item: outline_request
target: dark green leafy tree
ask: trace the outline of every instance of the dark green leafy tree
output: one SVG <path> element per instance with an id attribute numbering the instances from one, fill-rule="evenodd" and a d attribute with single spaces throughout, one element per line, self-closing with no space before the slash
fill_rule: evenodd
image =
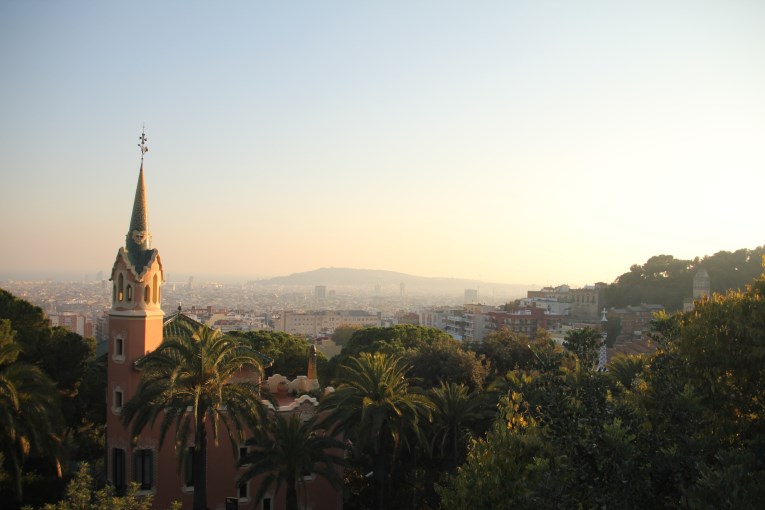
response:
<path id="1" fill-rule="evenodd" d="M 36 352 L 44 348 L 37 346 L 48 344 L 46 337 L 51 335 L 50 321 L 46 318 L 42 309 L 22 299 L 16 297 L 3 289 L 0 289 L 0 319 L 8 319 L 16 333 L 16 340 L 20 345 L 23 351 L 22 360 L 35 362 L 40 356 Z"/>
<path id="2" fill-rule="evenodd" d="M 489 380 L 503 379 L 507 373 L 517 368 L 528 369 L 538 364 L 540 360 L 540 354 L 549 355 L 554 349 L 554 343 L 547 332 L 541 330 L 534 339 L 529 339 L 525 334 L 514 332 L 506 328 L 502 328 L 489 334 L 482 343 L 470 344 L 468 348 L 473 349 L 487 367 Z"/>
<path id="3" fill-rule="evenodd" d="M 706 269 L 711 279 L 711 291 L 723 294 L 730 290 L 741 290 L 762 272 L 761 261 L 765 251 L 765 245 L 752 249 L 741 249 L 734 252 L 721 251 L 711 256 L 689 260 L 676 259 L 670 255 L 660 255 L 649 258 L 644 265 L 634 264 L 629 271 L 619 276 L 614 283 L 606 288 L 604 297 L 607 307 L 621 307 L 643 303 L 659 303 L 671 312 L 681 310 L 685 298 L 691 297 L 693 278 L 700 269 Z"/>
<path id="4" fill-rule="evenodd" d="M 351 337 L 359 330 L 363 327 L 356 325 L 348 325 L 342 325 L 336 328 L 331 337 L 334 342 L 341 347 L 347 345 Z"/>
<path id="5" fill-rule="evenodd" d="M 456 341 L 448 339 L 414 349 L 407 349 L 403 355 L 404 361 L 412 367 L 409 375 L 417 380 L 422 388 L 433 388 L 438 386 L 446 376 L 452 383 L 465 385 L 473 390 L 482 388 L 489 371 L 488 364 L 479 359 L 473 351 L 466 350 Z"/>
<path id="6" fill-rule="evenodd" d="M 206 327 L 202 327 L 191 335 L 167 339 L 155 350 L 140 360 L 136 365 L 141 372 L 141 381 L 134 397 L 124 405 L 122 414 L 125 425 L 132 425 L 132 432 L 136 437 L 147 427 L 151 427 L 160 420 L 160 445 L 164 442 L 167 432 L 172 430 L 175 445 L 186 445 L 189 437 L 193 438 L 194 451 L 192 460 L 195 477 L 198 481 L 195 485 L 193 506 L 195 510 L 205 510 L 207 506 L 207 453 L 208 445 L 207 426 L 211 428 L 214 440 L 217 445 L 221 426 L 230 440 L 233 450 L 244 438 L 244 430 L 255 430 L 262 425 L 265 417 L 258 384 L 248 380 L 232 379 L 242 370 L 261 370 L 259 355 L 251 346 Z M 180 460 L 186 448 L 176 448 Z"/>
<path id="7" fill-rule="evenodd" d="M 460 510 L 468 508 L 492 509 L 497 508 L 545 508 L 535 496 L 534 488 L 552 481 L 550 459 L 555 456 L 552 448 L 544 439 L 535 420 L 525 410 L 521 394 L 512 393 L 502 401 L 499 417 L 489 432 L 487 438 L 476 440 L 468 454 L 468 460 L 459 470 L 456 476 L 435 487 L 441 499 L 441 508 L 448 510 Z M 553 493 L 559 490 L 552 482 L 548 487 L 548 491 Z"/>
<path id="8" fill-rule="evenodd" d="M 586 326 L 585 328 L 572 330 L 566 333 L 563 345 L 567 350 L 575 355 L 579 361 L 581 368 L 588 370 L 594 369 L 598 360 L 598 351 L 601 341 L 601 334 L 596 330 Z"/>
<path id="9" fill-rule="evenodd" d="M 108 485 L 102 489 L 94 490 L 94 481 L 89 464 L 83 462 L 66 487 L 65 497 L 56 503 L 43 505 L 43 510 L 151 510 L 153 506 L 153 494 L 138 494 L 139 484 L 132 482 L 125 495 L 116 496 L 113 486 Z M 179 502 L 173 502 L 169 510 L 180 510 L 181 506 Z"/>
<path id="10" fill-rule="evenodd" d="M 273 365 L 266 370 L 268 374 L 279 374 L 292 379 L 298 376 L 306 374 L 310 345 L 307 340 L 282 332 L 258 331 L 248 331 L 246 332 L 232 332 L 231 336 L 246 340 L 253 349 L 273 359 Z M 320 371 L 327 358 L 323 354 L 317 353 L 317 360 Z"/>
<path id="11" fill-rule="evenodd" d="M 450 344 L 458 346 L 458 342 L 445 332 L 434 328 L 403 324 L 390 327 L 381 327 L 363 328 L 355 331 L 339 355 L 334 356 L 327 365 L 327 376 L 330 381 L 339 374 L 339 368 L 346 363 L 349 358 L 358 356 L 362 353 L 382 353 L 402 357 L 413 354 L 428 346 Z"/>
<path id="12" fill-rule="evenodd" d="M 243 483 L 259 476 L 264 476 L 254 499 L 259 502 L 267 492 L 277 493 L 283 485 L 286 486 L 286 510 L 295 510 L 299 509 L 299 496 L 301 492 L 305 495 L 304 477 L 308 474 L 319 476 L 329 481 L 335 489 L 340 490 L 343 482 L 337 467 L 345 465 L 344 453 L 346 445 L 317 425 L 316 417 L 303 421 L 298 416 L 275 413 L 269 418 L 267 426 L 258 430 L 256 435 L 246 442 L 249 452 L 239 463 L 245 470 L 237 483 Z"/>
<path id="13" fill-rule="evenodd" d="M 351 440 L 357 455 L 369 457 L 374 481 L 374 508 L 385 509 L 385 482 L 390 470 L 389 459 L 395 459 L 401 447 L 408 447 L 412 437 L 421 437 L 423 425 L 427 424 L 433 404 L 426 396 L 413 390 L 410 380 L 407 376 L 408 367 L 397 357 L 379 353 L 374 354 L 362 353 L 358 358 L 353 357 L 349 359 L 336 383 L 337 390 L 320 403 L 320 411 L 329 411 L 328 423 Z"/>
<path id="14" fill-rule="evenodd" d="M 761 507 L 765 498 L 765 472 L 762 468 L 761 463 L 753 452 L 738 450 L 722 450 L 715 455 L 714 462 L 708 463 L 703 463 L 698 466 L 699 476 L 693 485 L 685 492 L 681 503 L 683 507 L 696 510 L 729 509 L 752 509 Z"/>
<path id="15" fill-rule="evenodd" d="M 454 341 L 447 333 L 438 329 L 420 326 L 408 325 L 397 325 L 389 327 L 363 328 L 354 333 L 342 353 L 343 357 L 356 356 L 363 352 L 373 353 L 377 352 L 394 353 L 412 349 L 416 350 L 439 341 L 449 340 Z"/>
<path id="16" fill-rule="evenodd" d="M 14 333 L 8 320 L 0 320 L 0 453 L 3 459 L 2 470 L 7 472 L 12 483 L 12 492 L 16 503 L 22 502 L 22 472 L 25 460 L 29 458 L 29 454 L 47 452 L 46 457 L 50 459 L 50 452 L 58 451 L 58 439 L 54 434 L 59 430 L 61 418 L 58 395 L 54 385 L 41 369 L 33 365 L 20 361 L 21 347 L 14 337 Z M 61 473 L 56 454 L 51 461 L 57 466 L 54 472 Z"/>
<path id="17" fill-rule="evenodd" d="M 652 460 L 652 492 L 661 496 L 667 503 L 678 504 L 689 494 L 704 494 L 711 484 L 726 484 L 745 466 L 749 469 L 747 477 L 740 480 L 750 494 L 758 494 L 763 488 L 758 482 L 765 467 L 761 463 L 749 464 L 745 461 L 752 455 L 758 460 L 765 449 L 765 404 L 761 397 L 765 391 L 765 281 L 762 276 L 745 291 L 733 291 L 699 303 L 693 311 L 685 314 L 659 317 L 655 322 L 656 336 L 660 343 L 659 353 L 652 358 L 644 376 L 644 384 L 636 388 L 636 397 L 654 434 L 649 438 L 655 453 Z M 698 498 L 696 504 L 701 504 L 704 498 Z"/>
<path id="18" fill-rule="evenodd" d="M 105 414 L 105 402 L 103 391 L 106 379 L 106 364 L 95 359 L 95 340 L 84 338 L 63 328 L 52 327 L 41 309 L 0 289 L 0 319 L 9 320 L 17 342 L 21 349 L 16 362 L 37 366 L 52 382 L 58 394 L 56 409 L 50 411 L 64 417 L 57 424 L 56 434 L 58 449 L 48 448 L 30 452 L 25 465 L 26 502 L 35 504 L 52 500 L 58 496 L 63 488 L 55 469 L 51 471 L 53 457 L 61 461 L 64 477 L 68 466 L 75 460 L 96 462 L 103 457 L 103 445 Z"/>

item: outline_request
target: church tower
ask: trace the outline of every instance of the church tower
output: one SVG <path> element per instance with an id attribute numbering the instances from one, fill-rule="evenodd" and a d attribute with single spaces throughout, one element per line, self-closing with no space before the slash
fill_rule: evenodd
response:
<path id="1" fill-rule="evenodd" d="M 695 274 L 693 281 L 693 299 L 698 300 L 711 295 L 711 279 L 706 269 L 701 269 Z"/>
<path id="2" fill-rule="evenodd" d="M 143 490 L 153 489 L 155 454 L 156 445 L 132 445 L 130 431 L 120 423 L 123 404 L 132 398 L 139 384 L 140 373 L 133 368 L 134 362 L 149 352 L 157 348 L 162 341 L 164 316 L 161 306 L 161 285 L 163 281 L 163 270 L 158 250 L 151 248 L 151 236 L 148 222 L 146 188 L 144 174 L 144 156 L 147 151 L 146 138 L 142 132 L 140 139 L 141 162 L 130 223 L 124 246 L 119 248 L 111 273 L 112 289 L 112 304 L 109 313 L 109 330 L 107 372 L 107 425 L 108 479 L 119 491 L 131 480 L 138 480 Z"/>

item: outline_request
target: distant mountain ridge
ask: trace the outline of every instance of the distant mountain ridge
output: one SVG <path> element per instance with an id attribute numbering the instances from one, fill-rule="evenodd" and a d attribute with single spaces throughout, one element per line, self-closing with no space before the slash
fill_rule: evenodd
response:
<path id="1" fill-rule="evenodd" d="M 291 274 L 258 281 L 258 285 L 299 286 L 313 286 L 320 285 L 344 287 L 389 287 L 394 286 L 398 289 L 399 285 L 403 283 L 407 292 L 462 292 L 466 289 L 483 289 L 515 296 L 525 295 L 526 290 L 534 288 L 526 285 L 485 282 L 479 280 L 454 278 L 417 276 L 399 272 L 384 270 L 345 268 L 326 267 L 310 271 Z"/>

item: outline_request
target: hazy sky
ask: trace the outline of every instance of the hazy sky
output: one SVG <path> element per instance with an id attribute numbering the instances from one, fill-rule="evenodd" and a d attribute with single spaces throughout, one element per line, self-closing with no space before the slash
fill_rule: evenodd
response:
<path id="1" fill-rule="evenodd" d="M 150 150 L 146 157 L 150 228 L 171 281 L 192 273 L 268 277 L 329 266 L 396 270 L 419 275 L 476 278 L 499 282 L 579 285 L 613 279 L 633 265 L 661 252 L 683 258 L 763 245 L 762 192 L 765 187 L 765 1 L 748 1 L 383 1 L 195 2 L 5 1 L 0 4 L 0 278 L 23 274 L 108 272 L 127 231 L 140 158 L 137 140 L 144 122 Z"/>

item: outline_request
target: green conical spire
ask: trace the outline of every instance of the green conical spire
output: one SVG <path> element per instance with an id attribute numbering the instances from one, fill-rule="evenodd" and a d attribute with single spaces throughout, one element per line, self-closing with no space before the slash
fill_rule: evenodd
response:
<path id="1" fill-rule="evenodd" d="M 151 236 L 149 230 L 147 205 L 146 190 L 144 174 L 143 156 L 147 151 L 145 134 L 143 132 L 139 138 L 140 142 L 138 145 L 141 149 L 142 156 L 129 230 L 126 237 L 126 248 L 130 261 L 134 266 L 136 270 L 140 273 L 151 257 Z"/>
<path id="2" fill-rule="evenodd" d="M 144 175 L 143 160 L 139 172 L 139 176 L 137 185 L 128 236 L 129 239 L 135 231 L 149 233 L 148 221 L 146 191 Z"/>

